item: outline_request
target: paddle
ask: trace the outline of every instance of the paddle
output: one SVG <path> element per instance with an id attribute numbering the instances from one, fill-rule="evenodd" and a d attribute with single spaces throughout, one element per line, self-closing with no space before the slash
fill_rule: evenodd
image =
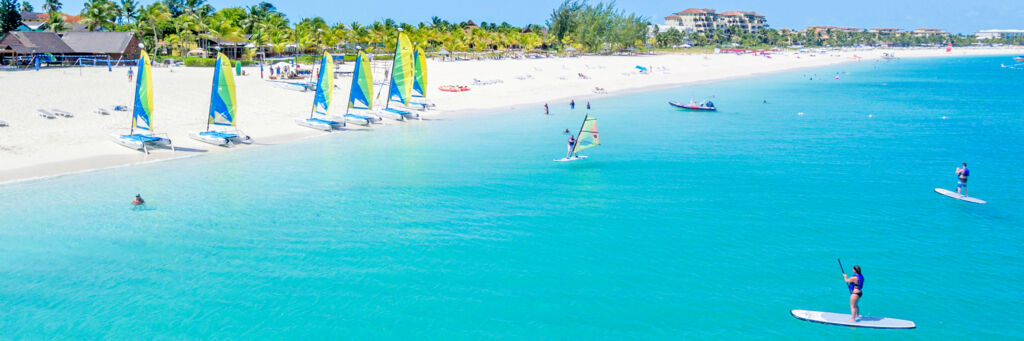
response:
<path id="1" fill-rule="evenodd" d="M 845 269 L 842 265 L 841 260 L 840 258 L 837 258 L 837 260 L 841 269 L 842 274 L 843 273 L 845 279 Z M 849 288 L 848 286 L 849 291 L 852 293 L 852 288 Z"/>

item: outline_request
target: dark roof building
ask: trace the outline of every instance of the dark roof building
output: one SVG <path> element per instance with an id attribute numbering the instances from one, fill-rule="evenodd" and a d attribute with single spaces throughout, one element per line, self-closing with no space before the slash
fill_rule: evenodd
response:
<path id="1" fill-rule="evenodd" d="M 28 54 L 39 53 L 62 54 L 73 54 L 76 52 L 56 34 L 52 32 L 27 32 L 11 31 L 0 40 L 0 52 L 7 54 Z"/>
<path id="2" fill-rule="evenodd" d="M 131 32 L 66 32 L 63 36 L 62 40 L 78 54 L 108 55 L 113 59 L 133 59 L 138 58 L 140 54 L 139 41 L 135 34 Z"/>

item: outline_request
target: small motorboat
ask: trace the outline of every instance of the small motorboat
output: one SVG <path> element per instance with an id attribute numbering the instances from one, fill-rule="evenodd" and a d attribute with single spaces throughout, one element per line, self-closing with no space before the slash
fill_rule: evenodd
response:
<path id="1" fill-rule="evenodd" d="M 1024 56 L 1016 56 L 1018 57 L 1014 57 L 1014 60 L 1018 62 L 1024 62 Z"/>
<path id="2" fill-rule="evenodd" d="M 691 100 L 691 102 L 687 104 L 684 104 L 671 101 L 667 102 L 672 106 L 678 108 L 690 110 L 707 111 L 716 111 L 717 109 L 714 104 L 710 101 L 704 101 L 698 104 Z"/>

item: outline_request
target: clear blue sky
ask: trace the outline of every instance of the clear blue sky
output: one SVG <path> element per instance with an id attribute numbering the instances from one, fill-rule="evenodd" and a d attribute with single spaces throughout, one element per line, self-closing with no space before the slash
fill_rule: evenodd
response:
<path id="1" fill-rule="evenodd" d="M 1024 28 L 1024 0 L 808 0 L 790 1 L 753 0 L 681 1 L 677 0 L 618 0 L 618 8 L 650 17 L 654 23 L 663 23 L 664 16 L 690 7 L 713 8 L 720 10 L 752 10 L 764 14 L 772 27 L 801 29 L 811 25 L 828 25 L 862 27 L 894 27 L 905 29 L 924 27 L 936 27 L 959 33 L 972 33 L 980 29 L 999 28 Z M 401 22 L 417 23 L 426 22 L 434 15 L 453 22 L 468 20 L 494 22 L 506 21 L 514 25 L 542 24 L 561 0 L 518 0 L 506 1 L 484 0 L 373 0 L 367 1 L 339 0 L 270 0 L 291 19 L 313 16 L 323 16 L 329 23 L 358 21 L 366 23 L 389 17 Z M 243 6 L 255 4 L 259 0 L 208 0 L 216 8 L 231 6 Z M 80 12 L 83 0 L 64 0 L 65 10 L 72 13 Z M 38 10 L 44 0 L 29 0 Z M 147 5 L 153 1 L 143 0 Z"/>

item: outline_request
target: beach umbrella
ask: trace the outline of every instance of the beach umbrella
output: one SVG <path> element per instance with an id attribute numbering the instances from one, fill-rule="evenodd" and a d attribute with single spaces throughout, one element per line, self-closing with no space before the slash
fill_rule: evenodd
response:
<path id="1" fill-rule="evenodd" d="M 112 69 L 110 59 L 108 55 L 106 62 L 107 62 L 108 70 L 108 72 L 112 72 Z"/>
<path id="2" fill-rule="evenodd" d="M 236 67 L 235 69 L 236 75 L 241 75 L 242 71 L 241 66 L 241 62 L 239 61 L 236 62 Z"/>
<path id="3" fill-rule="evenodd" d="M 41 62 L 38 56 L 33 56 L 34 60 L 34 64 L 36 72 L 37 71 L 39 71 Z"/>

